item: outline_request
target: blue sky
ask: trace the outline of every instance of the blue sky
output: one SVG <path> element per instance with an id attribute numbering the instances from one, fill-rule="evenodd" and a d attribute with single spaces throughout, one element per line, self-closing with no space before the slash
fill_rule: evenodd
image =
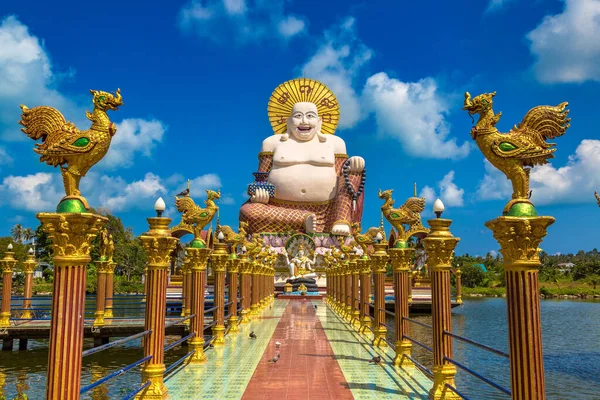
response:
<path id="1" fill-rule="evenodd" d="M 484 254 L 499 247 L 483 223 L 497 216 L 510 195 L 509 182 L 486 163 L 470 137 L 471 120 L 461 108 L 464 90 L 476 94 L 496 90 L 495 111 L 504 113 L 498 127 L 506 132 L 534 106 L 569 101 L 573 126 L 558 140 L 558 150 L 551 164 L 532 172 L 533 199 L 539 213 L 557 217 L 541 247 L 551 254 L 598 248 L 599 213 L 592 192 L 600 189 L 600 139 L 598 135 L 598 92 L 600 85 L 600 0 L 397 1 L 353 1 L 214 0 L 210 1 L 103 2 L 89 5 L 79 2 L 3 2 L 0 6 L 0 221 L 0 235 L 6 235 L 15 223 L 36 227 L 35 212 L 52 210 L 62 195 L 62 183 L 57 170 L 38 162 L 32 150 L 34 142 L 19 131 L 19 104 L 56 106 L 81 129 L 87 129 L 85 110 L 92 110 L 89 89 L 113 91 L 120 86 L 125 106 L 109 115 L 119 128 L 107 157 L 91 171 L 82 183 L 82 191 L 93 206 L 109 208 L 138 234 L 143 232 L 157 196 L 165 198 L 169 214 L 177 219 L 172 197 L 192 179 L 192 194 L 199 198 L 207 188 L 222 190 L 221 223 L 237 226 L 237 215 L 248 183 L 252 182 L 261 141 L 272 133 L 265 110 L 271 91 L 281 82 L 301 75 L 323 81 L 336 93 L 341 105 L 341 121 L 337 134 L 346 141 L 349 154 L 364 156 L 368 173 L 363 227 L 380 223 L 378 189 L 393 188 L 397 204 L 412 194 L 413 181 L 428 201 L 427 218 L 434 199 L 440 196 L 448 208 L 444 215 L 454 220 L 453 233 L 461 238 L 457 253 Z"/>

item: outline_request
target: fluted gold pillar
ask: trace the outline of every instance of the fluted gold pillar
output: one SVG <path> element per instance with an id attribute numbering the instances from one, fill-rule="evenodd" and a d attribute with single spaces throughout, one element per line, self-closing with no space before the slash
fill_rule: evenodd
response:
<path id="1" fill-rule="evenodd" d="M 150 360 L 146 362 L 142 370 L 142 382 L 151 381 L 150 385 L 139 394 L 136 398 L 145 400 L 150 399 L 166 399 L 169 394 L 164 383 L 163 375 L 165 371 L 164 356 L 165 323 L 168 274 L 170 267 L 170 257 L 177 244 L 178 239 L 171 236 L 169 228 L 171 218 L 155 217 L 147 219 L 150 229 L 140 237 L 147 256 L 147 277 L 148 291 L 146 299 L 145 330 L 152 330 L 152 332 L 144 338 L 144 356 L 153 356 Z"/>
<path id="2" fill-rule="evenodd" d="M 105 308 L 104 317 L 105 319 L 109 318 L 113 318 L 113 307 L 114 285 L 114 270 L 117 264 L 110 259 L 106 272 L 106 287 Z"/>
<path id="3" fill-rule="evenodd" d="M 14 267 L 16 266 L 17 261 L 14 257 L 14 252 L 10 251 L 6 251 L 4 257 L 0 262 L 2 267 L 3 278 L 2 295 L 2 305 L 0 315 L 0 328 L 8 328 L 10 325 L 10 320 L 11 312 L 10 312 L 12 288 L 12 279 Z"/>
<path id="4" fill-rule="evenodd" d="M 229 311 L 230 316 L 228 320 L 228 329 L 229 333 L 235 333 L 239 331 L 238 322 L 237 312 L 238 298 L 238 276 L 240 263 L 240 259 L 234 254 L 231 254 L 229 261 L 228 267 L 229 277 L 229 299 L 232 303 L 229 307 L 230 313 Z"/>
<path id="5" fill-rule="evenodd" d="M 256 259 L 252 261 L 251 290 L 251 309 L 249 315 L 253 319 L 258 315 L 259 299 L 259 269 L 260 267 L 258 262 Z"/>
<path id="6" fill-rule="evenodd" d="M 360 271 L 357 263 L 358 255 L 352 255 L 351 257 L 350 266 L 352 277 L 352 322 L 355 327 L 360 327 L 360 296 L 359 287 L 360 275 Z"/>
<path id="7" fill-rule="evenodd" d="M 210 254 L 210 251 L 202 241 L 195 239 L 190 244 L 187 249 L 187 256 L 189 260 L 191 287 L 189 294 L 190 298 L 190 315 L 196 315 L 190 321 L 190 331 L 196 335 L 187 342 L 190 349 L 195 351 L 190 357 L 190 364 L 200 364 L 206 362 L 207 358 L 204 352 L 204 317 L 205 299 L 204 295 L 206 284 L 206 277 L 207 261 Z"/>
<path id="8" fill-rule="evenodd" d="M 249 313 L 250 313 L 251 297 L 251 282 L 252 264 L 250 263 L 246 254 L 242 254 L 240 257 L 240 272 L 241 276 L 240 295 L 242 299 L 242 304 L 241 319 L 240 323 L 245 324 L 250 322 Z"/>
<path id="9" fill-rule="evenodd" d="M 216 309 L 213 314 L 216 322 L 216 324 L 213 328 L 213 333 L 215 338 L 213 342 L 214 346 L 221 346 L 225 344 L 225 329 L 224 320 L 225 314 L 224 310 L 225 300 L 225 280 L 226 268 L 229 255 L 227 251 L 227 243 L 214 243 L 214 251 L 211 256 L 214 276 L 214 305 Z"/>
<path id="10" fill-rule="evenodd" d="M 96 305 L 95 318 L 93 324 L 93 326 L 97 327 L 104 326 L 105 322 L 104 320 L 105 308 L 106 284 L 107 273 L 109 261 L 105 261 L 96 261 L 97 275 Z"/>
<path id="11" fill-rule="evenodd" d="M 24 264 L 25 280 L 24 293 L 24 297 L 23 306 L 24 310 L 21 316 L 22 319 L 32 319 L 31 306 L 32 291 L 33 281 L 33 275 L 35 270 L 37 266 L 35 255 L 31 249 Z"/>
<path id="12" fill-rule="evenodd" d="M 546 234 L 547 228 L 556 220 L 551 217 L 526 217 L 502 216 L 486 223 L 501 247 L 500 251 L 503 255 L 506 280 L 510 357 L 511 387 L 512 399 L 546 399 L 545 388 L 539 292 L 539 245 Z"/>
<path id="13" fill-rule="evenodd" d="M 108 218 L 88 213 L 38 213 L 37 217 L 40 221 L 52 244 L 53 252 L 54 275 L 47 377 L 46 399 L 55 400 L 64 400 L 79 399 L 80 394 L 84 323 L 86 267 L 90 260 L 89 253 L 92 241 Z"/>
<path id="14" fill-rule="evenodd" d="M 360 284 L 361 310 L 360 319 L 361 317 L 360 330 L 361 333 L 367 333 L 372 326 L 372 322 L 370 318 L 370 291 L 371 287 L 370 282 L 371 272 L 369 256 L 364 256 L 357 260 L 357 264 L 360 269 Z"/>
<path id="15" fill-rule="evenodd" d="M 374 335 L 373 342 L 373 346 L 386 347 L 387 345 L 385 340 L 387 332 L 387 328 L 383 325 L 385 322 L 385 280 L 386 267 L 388 262 L 388 256 L 386 252 L 387 244 L 384 240 L 383 242 L 374 245 L 374 251 L 371 255 L 371 265 L 373 273 L 374 285 L 374 326 L 373 331 Z"/>
<path id="16" fill-rule="evenodd" d="M 408 321 L 403 319 L 409 317 L 409 307 L 408 298 L 411 275 L 412 256 L 415 249 L 407 247 L 405 242 L 399 242 L 398 246 L 388 250 L 391 259 L 394 272 L 395 317 L 395 339 L 396 355 L 393 362 L 394 366 L 405 366 L 413 363 L 403 356 L 410 357 L 411 353 L 412 343 L 403 337 L 408 334 Z"/>
<path id="17" fill-rule="evenodd" d="M 445 335 L 443 331 L 452 332 L 451 307 L 450 271 L 454 248 L 460 240 L 451 234 L 449 227 L 453 221 L 447 219 L 437 218 L 428 221 L 431 228 L 429 235 L 422 240 L 425 249 L 427 253 L 432 285 L 432 315 L 433 349 L 434 361 L 432 371 L 434 375 L 434 383 L 429 395 L 430 399 L 461 399 L 456 393 L 446 387 L 446 383 L 455 387 L 454 379 L 456 372 L 456 367 L 444 359 L 444 357 L 452 358 L 453 354 L 452 345 L 452 337 Z"/>
<path id="18" fill-rule="evenodd" d="M 344 313 L 343 313 L 346 320 L 350 322 L 352 321 L 352 273 L 351 268 L 350 261 L 351 260 L 347 259 L 344 266 L 344 277 L 345 291 L 346 293 L 344 302 L 345 306 Z"/>

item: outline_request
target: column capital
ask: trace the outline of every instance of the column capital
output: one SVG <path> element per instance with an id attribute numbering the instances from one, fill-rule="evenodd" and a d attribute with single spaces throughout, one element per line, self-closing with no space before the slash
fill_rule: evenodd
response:
<path id="1" fill-rule="evenodd" d="M 414 248 L 392 248 L 388 250 L 392 263 L 393 268 L 395 272 L 406 272 L 411 270 L 412 257 L 415 250 Z"/>
<path id="2" fill-rule="evenodd" d="M 240 269 L 240 262 L 242 261 L 233 254 L 231 254 L 230 259 L 229 257 L 227 268 L 228 272 L 233 273 L 238 273 Z"/>
<path id="3" fill-rule="evenodd" d="M 207 268 L 206 264 L 211 251 L 210 249 L 206 248 L 189 248 L 189 246 L 186 250 L 190 263 L 189 263 L 191 270 L 205 271 Z"/>
<path id="4" fill-rule="evenodd" d="M 36 267 L 37 267 L 37 262 L 35 258 L 35 255 L 31 254 L 29 254 L 23 264 L 25 273 L 32 273 L 34 272 Z"/>
<path id="5" fill-rule="evenodd" d="M 373 273 L 385 273 L 388 260 L 388 254 L 386 253 L 387 243 L 378 243 L 374 245 L 374 251 L 371 255 L 371 266 Z"/>
<path id="6" fill-rule="evenodd" d="M 99 273 L 108 273 L 110 261 L 101 260 L 95 262 L 97 271 Z"/>
<path id="7" fill-rule="evenodd" d="M 358 260 L 357 261 L 357 265 L 360 270 L 360 274 L 365 275 L 370 275 L 371 273 L 370 259 L 363 256 L 363 257 Z"/>
<path id="8" fill-rule="evenodd" d="M 460 239 L 452 235 L 449 228 L 453 220 L 438 218 L 427 221 L 431 227 L 431 230 L 428 236 L 422 240 L 423 245 L 427 253 L 429 266 L 432 271 L 437 270 L 451 269 L 451 262 L 454 254 L 454 250 Z"/>
<path id="9" fill-rule="evenodd" d="M 83 264 L 87 264 L 90 260 L 90 255 L 91 243 L 101 228 L 109 220 L 106 217 L 89 213 L 39 213 L 35 216 L 41 221 L 43 229 L 47 233 L 52 244 L 54 255 L 53 259 L 55 264 L 59 266 L 65 262 L 71 265 L 75 262 L 79 261 Z"/>
<path id="10" fill-rule="evenodd" d="M 492 230 L 494 238 L 498 241 L 501 247 L 500 251 L 504 258 L 505 270 L 536 269 L 540 266 L 539 255 L 540 251 L 538 247 L 542 240 L 547 235 L 547 227 L 554 223 L 555 219 L 549 216 L 531 217 L 524 217 L 502 216 L 487 222 L 486 221 L 485 226 Z"/>
<path id="11" fill-rule="evenodd" d="M 147 218 L 150 227 L 149 231 L 141 235 L 140 238 L 142 245 L 146 252 L 148 269 L 158 268 L 163 269 L 169 268 L 171 260 L 171 255 L 176 246 L 176 244 L 179 240 L 171 235 L 169 228 L 170 218 L 157 217 Z"/>
<path id="12" fill-rule="evenodd" d="M 2 268 L 3 273 L 12 273 L 17 261 L 14 257 L 14 252 L 6 251 L 4 257 L 1 261 L 0 259 L 0 264 Z"/>

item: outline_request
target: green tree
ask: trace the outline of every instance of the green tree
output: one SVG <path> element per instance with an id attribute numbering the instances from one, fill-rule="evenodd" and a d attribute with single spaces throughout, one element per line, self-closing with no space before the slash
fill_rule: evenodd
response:
<path id="1" fill-rule="evenodd" d="M 30 243 L 30 242 L 35 236 L 35 232 L 29 227 L 23 229 L 23 234 L 22 232 L 23 239 L 25 242 Z"/>
<path id="2" fill-rule="evenodd" d="M 594 290 L 596 289 L 598 284 L 600 284 L 600 275 L 596 274 L 591 274 L 587 276 L 585 280 L 586 282 L 592 285 Z"/>
<path id="3" fill-rule="evenodd" d="M 11 228 L 11 232 L 12 238 L 16 243 L 22 243 L 23 239 L 23 233 L 24 229 L 21 224 L 16 224 Z"/>
<path id="4" fill-rule="evenodd" d="M 486 275 L 480 267 L 472 264 L 466 264 L 461 267 L 462 275 L 462 286 L 473 288 L 473 287 L 482 286 L 486 279 Z"/>

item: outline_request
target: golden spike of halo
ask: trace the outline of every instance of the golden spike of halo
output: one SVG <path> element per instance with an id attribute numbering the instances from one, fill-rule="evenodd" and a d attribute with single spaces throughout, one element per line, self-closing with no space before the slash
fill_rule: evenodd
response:
<path id="1" fill-rule="evenodd" d="M 280 84 L 273 92 L 268 103 L 268 117 L 275 134 L 282 134 L 286 132 L 287 128 L 287 120 L 291 115 L 293 105 L 298 102 L 310 102 L 315 104 L 320 117 L 322 118 L 322 125 L 321 129 L 322 133 L 330 134 L 334 134 L 338 124 L 340 115 L 339 104 L 335 96 L 327 86 L 318 81 L 306 78 L 297 78 Z"/>

